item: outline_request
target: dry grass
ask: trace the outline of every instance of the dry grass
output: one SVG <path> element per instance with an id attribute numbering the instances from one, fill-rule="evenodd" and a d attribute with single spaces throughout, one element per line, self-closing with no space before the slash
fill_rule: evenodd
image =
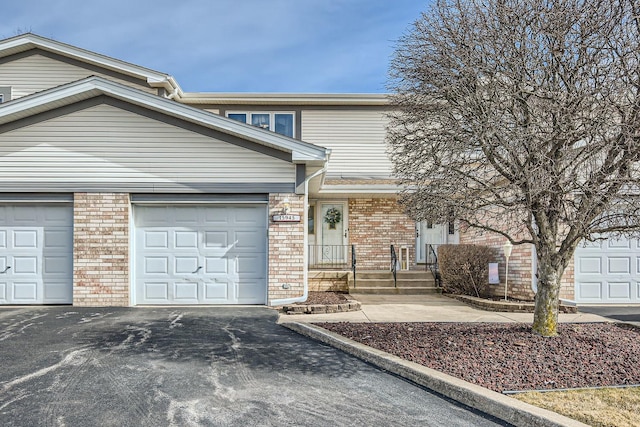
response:
<path id="1" fill-rule="evenodd" d="M 581 390 L 562 392 L 532 392 L 513 395 L 513 397 L 536 406 L 550 410 L 580 421 L 595 427 L 618 427 L 625 426 L 640 427 L 640 387 L 632 388 L 614 388 L 590 390 Z"/>

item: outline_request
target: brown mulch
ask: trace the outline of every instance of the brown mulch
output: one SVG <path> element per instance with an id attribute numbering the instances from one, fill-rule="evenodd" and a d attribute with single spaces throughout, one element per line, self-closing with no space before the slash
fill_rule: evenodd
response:
<path id="1" fill-rule="evenodd" d="M 294 304 L 296 305 L 329 305 L 346 303 L 349 299 L 348 294 L 337 292 L 310 291 L 308 294 L 308 299 L 304 302 Z"/>
<path id="2" fill-rule="evenodd" d="M 640 329 L 625 324 L 605 323 L 559 324 L 559 337 L 545 338 L 532 334 L 530 324 L 473 323 L 318 323 L 321 327 L 362 343 L 495 391 L 535 390 L 640 384 Z"/>

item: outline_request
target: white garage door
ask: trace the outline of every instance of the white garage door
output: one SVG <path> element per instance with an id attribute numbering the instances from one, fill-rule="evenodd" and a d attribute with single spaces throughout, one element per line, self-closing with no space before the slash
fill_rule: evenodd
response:
<path id="1" fill-rule="evenodd" d="M 188 205 L 184 206 L 136 206 L 134 211 L 136 228 L 135 255 L 136 283 L 136 304 L 266 304 L 267 281 L 266 276 L 267 214 L 265 205 Z"/>
<path id="2" fill-rule="evenodd" d="M 576 251 L 575 258 L 575 300 L 580 303 L 640 303 L 640 241 L 636 239 L 629 239 L 621 238 L 589 243 L 585 246 L 579 246 Z"/>
<path id="3" fill-rule="evenodd" d="M 72 304 L 73 238 L 73 206 L 61 204 L 0 204 L 0 304 Z"/>

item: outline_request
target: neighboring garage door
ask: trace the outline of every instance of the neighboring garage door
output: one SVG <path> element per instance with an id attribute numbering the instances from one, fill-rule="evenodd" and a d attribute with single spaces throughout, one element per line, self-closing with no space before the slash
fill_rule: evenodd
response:
<path id="1" fill-rule="evenodd" d="M 267 275 L 267 216 L 266 205 L 239 205 L 134 206 L 136 233 L 135 248 L 136 304 L 266 304 Z"/>
<path id="2" fill-rule="evenodd" d="M 0 204 L 0 273 L 0 304 L 72 304 L 73 238 L 73 207 L 67 204 L 37 204 L 22 203 L 18 204 Z"/>
<path id="3" fill-rule="evenodd" d="M 575 297 L 577 303 L 640 303 L 640 241 L 636 239 L 630 239 L 620 238 L 588 243 L 587 246 L 579 246 L 576 251 L 575 258 Z"/>

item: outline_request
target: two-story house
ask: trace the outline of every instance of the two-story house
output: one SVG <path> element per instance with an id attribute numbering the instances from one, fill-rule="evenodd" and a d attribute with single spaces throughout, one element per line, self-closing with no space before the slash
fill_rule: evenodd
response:
<path id="1" fill-rule="evenodd" d="M 390 107 L 385 95 L 307 94 L 184 93 L 172 76 L 32 34 L 26 34 L 0 41 L 0 281 L 0 304 L 148 305 L 163 304 L 280 304 L 302 299 L 311 285 L 345 285 L 354 255 L 359 270 L 390 270 L 390 247 L 394 245 L 400 269 L 424 270 L 428 244 L 483 242 L 499 247 L 504 243 L 494 236 L 461 232 L 456 224 L 419 224 L 407 217 L 396 201 L 397 188 L 385 148 L 386 114 Z M 581 301 L 640 302 L 640 247 L 637 241 L 627 241 L 615 256 L 600 247 L 583 248 L 576 256 L 576 274 L 568 272 L 563 297 Z M 534 284 L 535 257 L 529 247 L 520 247 L 510 259 L 509 280 L 512 296 L 531 297 Z M 627 261 L 625 277 L 607 275 L 623 271 Z"/>

